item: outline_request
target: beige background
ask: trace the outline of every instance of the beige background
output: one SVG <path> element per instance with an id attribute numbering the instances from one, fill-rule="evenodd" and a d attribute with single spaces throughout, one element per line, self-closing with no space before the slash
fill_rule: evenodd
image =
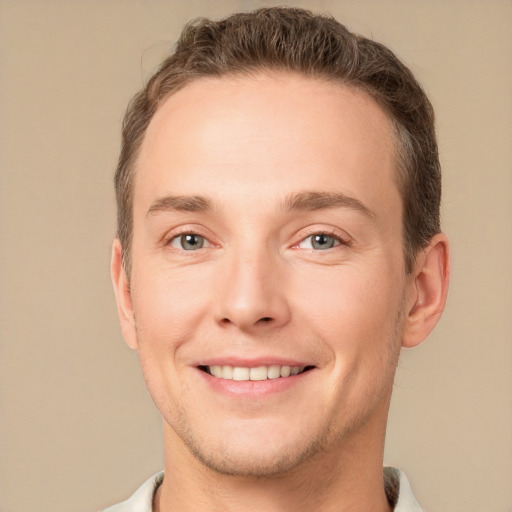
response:
<path id="1" fill-rule="evenodd" d="M 119 333 L 108 273 L 110 243 L 114 233 L 114 205 L 111 180 L 117 156 L 121 116 L 128 101 L 188 19 L 201 15 L 218 16 L 276 2 L 252 1 L 102 0 L 0 0 L 0 406 L 0 512 L 91 512 L 123 498 L 161 466 L 161 425 L 138 371 L 136 356 L 124 344 Z M 418 75 L 436 106 L 444 176 L 444 226 L 453 243 L 453 278 L 448 308 L 438 329 L 423 346 L 402 356 L 391 413 L 385 461 L 406 470 L 421 504 L 431 512 L 512 511 L 512 65 L 512 2 L 495 0 L 295 1 L 294 4 L 330 12 L 353 29 L 388 44 Z"/>

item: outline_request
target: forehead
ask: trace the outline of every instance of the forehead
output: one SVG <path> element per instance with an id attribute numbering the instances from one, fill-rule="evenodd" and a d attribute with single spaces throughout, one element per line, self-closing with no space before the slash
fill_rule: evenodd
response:
<path id="1" fill-rule="evenodd" d="M 236 189 L 243 195 L 264 188 L 277 191 L 293 185 L 296 189 L 336 189 L 341 187 L 343 192 L 355 193 L 355 189 L 365 189 L 377 203 L 392 191 L 396 196 L 394 135 L 390 120 L 372 98 L 364 92 L 336 83 L 289 73 L 263 74 L 252 76 L 246 75 L 198 79 L 172 95 L 160 106 L 147 129 L 137 164 L 135 184 L 135 201 L 146 203 L 158 195 L 198 193 L 198 187 L 224 197 Z"/>

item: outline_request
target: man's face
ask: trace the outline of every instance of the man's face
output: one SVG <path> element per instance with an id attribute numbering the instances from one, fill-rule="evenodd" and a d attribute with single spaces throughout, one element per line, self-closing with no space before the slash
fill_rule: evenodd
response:
<path id="1" fill-rule="evenodd" d="M 401 201 L 396 183 L 392 127 L 385 114 L 368 95 L 342 86 L 289 74 L 256 76 L 200 79 L 168 98 L 151 121 L 138 160 L 134 190 L 134 219 L 130 314 L 134 319 L 125 336 L 138 349 L 144 376 L 151 394 L 167 424 L 167 439 L 175 451 L 185 447 L 206 465 L 224 473 L 262 475 L 282 473 L 318 453 L 334 452 L 348 440 L 383 432 L 400 343 L 405 309 L 411 285 L 404 271 Z"/>

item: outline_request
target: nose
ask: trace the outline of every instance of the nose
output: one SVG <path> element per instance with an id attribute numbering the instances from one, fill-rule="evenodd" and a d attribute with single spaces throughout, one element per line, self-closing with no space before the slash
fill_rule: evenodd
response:
<path id="1" fill-rule="evenodd" d="M 217 321 L 224 326 L 232 325 L 244 331 L 264 330 L 282 326 L 290 320 L 290 310 L 286 295 L 286 272 L 285 263 L 280 260 L 279 256 L 268 250 L 262 249 L 251 251 L 233 251 L 232 255 L 224 261 L 224 270 L 217 275 L 221 282 L 217 281 L 219 293 L 216 307 L 217 315 Z"/>

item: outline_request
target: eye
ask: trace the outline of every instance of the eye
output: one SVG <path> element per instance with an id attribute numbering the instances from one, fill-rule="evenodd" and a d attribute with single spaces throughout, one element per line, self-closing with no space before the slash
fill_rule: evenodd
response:
<path id="1" fill-rule="evenodd" d="M 324 233 L 316 233 L 306 238 L 299 243 L 297 247 L 304 249 L 325 250 L 330 249 L 341 244 L 341 240 L 336 236 Z"/>
<path id="2" fill-rule="evenodd" d="M 186 233 L 179 235 L 170 240 L 169 244 L 171 247 L 187 251 L 192 251 L 200 249 L 208 245 L 207 240 L 203 236 L 193 233 Z"/>

